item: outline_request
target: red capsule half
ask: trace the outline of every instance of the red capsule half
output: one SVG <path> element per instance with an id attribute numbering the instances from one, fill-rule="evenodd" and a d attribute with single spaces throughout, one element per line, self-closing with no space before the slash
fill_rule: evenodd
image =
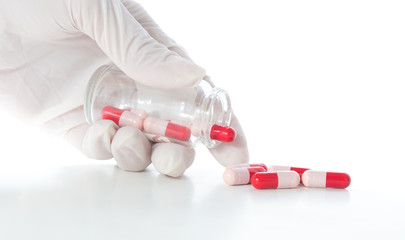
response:
<path id="1" fill-rule="evenodd" d="M 223 142 L 233 142 L 236 136 L 236 134 L 235 130 L 231 127 L 227 127 L 214 124 L 211 129 L 210 134 L 210 138 L 213 140 L 215 140 Z"/>
<path id="2" fill-rule="evenodd" d="M 119 109 L 111 106 L 107 106 L 103 108 L 101 112 L 102 119 L 106 120 L 110 120 L 114 122 L 118 125 L 119 125 L 119 120 L 121 116 L 124 111 L 125 110 Z"/>

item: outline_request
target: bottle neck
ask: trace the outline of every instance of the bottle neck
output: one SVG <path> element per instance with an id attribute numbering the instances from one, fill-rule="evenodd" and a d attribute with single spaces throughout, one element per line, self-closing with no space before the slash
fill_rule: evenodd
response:
<path id="1" fill-rule="evenodd" d="M 226 91 L 220 88 L 214 87 L 203 97 L 202 97 L 200 101 L 198 115 L 196 119 L 199 124 L 199 130 L 201 133 L 201 140 L 203 144 L 209 148 L 211 148 L 219 144 L 221 141 L 216 140 L 213 134 L 216 128 L 218 130 L 218 126 L 225 127 L 229 127 L 230 125 L 232 115 L 231 104 L 230 99 Z"/>

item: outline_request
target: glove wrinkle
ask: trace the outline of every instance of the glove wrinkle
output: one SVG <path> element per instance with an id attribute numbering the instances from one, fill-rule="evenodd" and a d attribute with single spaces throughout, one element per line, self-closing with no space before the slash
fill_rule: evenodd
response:
<path id="1" fill-rule="evenodd" d="M 185 171 L 185 170 L 191 166 L 194 160 L 195 154 L 195 150 L 192 148 L 182 146 L 178 144 L 170 143 L 158 143 L 153 146 L 152 151 L 152 162 L 155 168 L 161 173 L 171 177 L 180 177 Z"/>
<path id="2" fill-rule="evenodd" d="M 110 159 L 112 158 L 111 149 L 111 142 L 118 129 L 117 125 L 113 122 L 108 120 L 102 120 L 94 122 L 88 129 L 84 136 L 82 146 L 82 152 L 88 157 L 101 160 Z"/>
<path id="3" fill-rule="evenodd" d="M 138 129 L 130 126 L 126 126 L 119 129 L 112 140 L 111 148 L 113 157 L 116 161 L 118 166 L 122 169 L 128 171 L 143 171 L 146 167 L 150 165 L 151 161 L 151 144 L 143 133 Z"/>

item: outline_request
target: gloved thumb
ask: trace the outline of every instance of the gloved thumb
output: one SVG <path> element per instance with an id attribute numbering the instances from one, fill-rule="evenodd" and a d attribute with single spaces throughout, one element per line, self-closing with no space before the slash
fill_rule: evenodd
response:
<path id="1" fill-rule="evenodd" d="M 249 162 L 249 154 L 247 142 L 244 133 L 240 124 L 237 118 L 234 115 L 231 122 L 231 126 L 237 131 L 237 135 L 234 141 L 229 143 L 223 143 L 213 148 L 209 149 L 211 153 L 220 164 L 226 167 L 232 165 L 241 163 L 245 163 Z"/>
<path id="2" fill-rule="evenodd" d="M 94 1 L 72 0 L 71 9 L 76 27 L 95 41 L 110 59 L 131 78 L 138 82 L 155 88 L 168 89 L 172 89 L 196 86 L 201 81 L 205 74 L 205 70 L 186 58 L 173 51 L 152 37 L 132 15 L 120 0 L 104 0 Z"/>

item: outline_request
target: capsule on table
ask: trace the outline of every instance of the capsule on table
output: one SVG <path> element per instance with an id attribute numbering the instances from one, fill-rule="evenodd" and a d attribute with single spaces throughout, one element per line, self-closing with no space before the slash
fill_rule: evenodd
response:
<path id="1" fill-rule="evenodd" d="M 173 123 L 169 121 L 153 117 L 148 117 L 144 120 L 143 127 L 145 132 L 157 135 L 164 136 L 183 141 L 185 141 L 189 140 L 191 136 L 191 132 L 190 129 L 184 126 Z"/>
<path id="2" fill-rule="evenodd" d="M 299 185 L 300 181 L 300 177 L 298 173 L 294 171 L 279 171 L 275 172 L 259 172 L 253 175 L 252 180 L 251 178 L 251 183 L 255 188 L 260 189 L 274 189 L 291 188 L 295 188 Z"/>
<path id="3" fill-rule="evenodd" d="M 107 106 L 103 108 L 101 113 L 102 119 L 107 120 L 111 120 L 121 127 L 126 126 L 132 126 L 139 129 L 142 129 L 143 123 L 143 118 L 140 117 L 136 114 L 128 110 L 124 110 L 110 106 Z"/>
<path id="4" fill-rule="evenodd" d="M 223 176 L 224 181 L 229 185 L 233 186 L 236 185 L 242 185 L 249 184 L 252 177 L 255 173 L 260 172 L 265 172 L 266 170 L 262 167 L 244 167 L 240 168 L 227 168 L 224 173 Z"/>
<path id="5" fill-rule="evenodd" d="M 350 176 L 346 173 L 333 172 L 317 171 L 309 170 L 305 172 L 304 172 L 302 176 L 302 180 L 303 184 L 307 187 L 322 188 L 328 187 L 333 188 L 346 188 L 350 185 L 351 181 L 351 180 Z"/>
<path id="6" fill-rule="evenodd" d="M 269 171 L 293 171 L 297 172 L 300 176 L 301 177 L 304 172 L 311 169 L 307 168 L 301 168 L 289 166 L 288 166 L 273 165 L 269 167 Z"/>
<path id="7" fill-rule="evenodd" d="M 268 168 L 264 163 L 240 163 L 238 164 L 233 164 L 226 167 L 229 168 L 236 168 L 257 167 L 263 167 L 267 172 Z"/>

